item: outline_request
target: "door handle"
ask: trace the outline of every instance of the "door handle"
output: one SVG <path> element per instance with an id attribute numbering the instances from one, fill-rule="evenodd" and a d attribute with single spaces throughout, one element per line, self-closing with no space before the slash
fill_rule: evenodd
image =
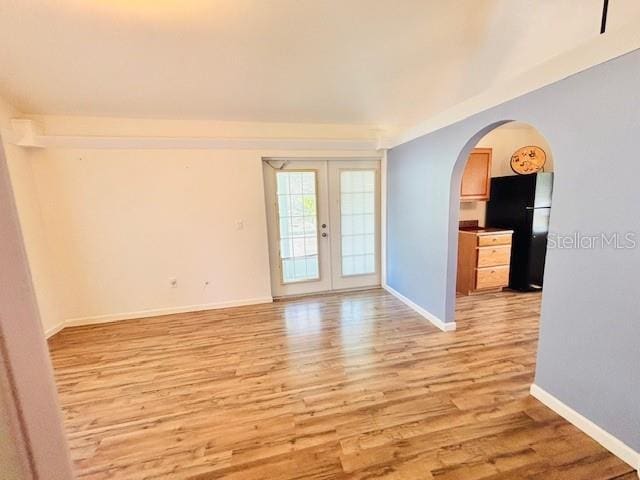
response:
<path id="1" fill-rule="evenodd" d="M 324 233 L 324 232 L 320 235 L 324 238 L 327 237 L 327 233 Z"/>

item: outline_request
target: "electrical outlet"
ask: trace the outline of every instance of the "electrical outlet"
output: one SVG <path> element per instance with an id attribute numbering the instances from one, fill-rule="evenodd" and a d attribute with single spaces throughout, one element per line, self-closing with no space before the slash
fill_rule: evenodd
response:
<path id="1" fill-rule="evenodd" d="M 169 278 L 169 283 L 171 288 L 177 288 L 178 283 L 177 278 L 173 277 Z"/>

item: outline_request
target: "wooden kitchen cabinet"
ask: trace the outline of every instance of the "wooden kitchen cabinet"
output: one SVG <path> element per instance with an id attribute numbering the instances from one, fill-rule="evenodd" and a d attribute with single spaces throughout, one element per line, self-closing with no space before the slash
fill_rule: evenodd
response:
<path id="1" fill-rule="evenodd" d="M 457 292 L 466 295 L 491 291 L 498 291 L 505 287 L 509 284 L 510 259 L 511 255 L 511 244 L 513 231 L 509 230 L 486 228 L 474 228 L 459 231 L 457 282 L 456 286 Z"/>
<path id="2" fill-rule="evenodd" d="M 491 174 L 492 148 L 474 148 L 469 156 L 463 175 L 461 187 L 461 201 L 488 201 L 490 197 Z"/>

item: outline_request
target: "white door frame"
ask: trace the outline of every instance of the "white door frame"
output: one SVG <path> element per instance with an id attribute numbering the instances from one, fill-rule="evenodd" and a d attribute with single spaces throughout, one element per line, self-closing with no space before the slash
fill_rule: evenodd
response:
<path id="1" fill-rule="evenodd" d="M 381 287 L 387 289 L 388 286 L 387 281 L 387 191 L 387 170 L 388 166 L 387 159 L 387 150 L 385 149 L 380 160 L 380 253 Z"/>
<path id="2" fill-rule="evenodd" d="M 327 164 L 325 158 L 306 161 L 290 160 L 277 169 L 269 162 L 263 162 L 263 167 L 268 236 L 269 240 L 270 276 L 272 294 L 277 297 L 304 295 L 311 292 L 327 291 L 331 290 L 331 246 L 328 234 L 331 233 L 320 225 L 329 224 L 329 210 L 327 184 Z M 276 196 L 276 176 L 279 171 L 300 172 L 314 171 L 316 175 L 315 182 L 317 233 L 318 259 L 318 278 L 285 283 L 282 268 L 279 240 L 280 220 Z"/>
<path id="3" fill-rule="evenodd" d="M 0 365 L 2 378 L 9 384 L 9 392 L 3 392 L 0 402 L 8 403 L 8 421 L 12 425 L 11 440 L 15 445 L 25 478 L 40 480 L 51 479 L 70 480 L 74 478 L 66 437 L 64 432 L 51 361 L 40 318 L 8 170 L 0 137 L 0 230 L 2 234 L 2 246 L 0 252 Z"/>
<path id="4" fill-rule="evenodd" d="M 387 149 L 379 149 L 380 155 L 367 155 L 363 156 L 353 155 L 329 155 L 307 156 L 265 156 L 261 157 L 262 164 L 267 163 L 274 165 L 280 163 L 310 161 L 325 161 L 329 162 L 335 160 L 347 161 L 351 160 L 356 161 L 376 161 L 380 162 L 379 186 L 380 206 L 379 220 L 380 224 L 379 233 L 379 262 L 380 284 L 382 288 L 387 288 L 386 259 L 386 251 L 387 241 L 386 236 L 387 228 L 386 224 L 387 220 Z M 263 166 L 263 180 L 265 199 L 265 210 L 272 208 L 272 202 L 266 187 L 266 183 L 268 179 L 264 176 L 265 171 Z M 274 293 L 272 280 L 270 286 L 272 297 L 279 298 Z M 268 248 L 270 258 L 272 258 L 271 246 L 269 244 Z M 267 229 L 269 222 L 269 216 L 267 216 Z M 271 272 L 270 279 L 272 279 Z"/>

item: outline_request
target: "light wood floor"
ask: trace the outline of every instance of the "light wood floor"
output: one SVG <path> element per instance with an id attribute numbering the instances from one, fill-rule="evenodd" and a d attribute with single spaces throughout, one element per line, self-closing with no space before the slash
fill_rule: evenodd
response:
<path id="1" fill-rule="evenodd" d="M 78 477 L 94 479 L 308 479 L 444 479 L 638 480 L 630 468 L 527 394 L 533 380 L 540 295 L 507 293 L 459 298 L 457 332 L 442 333 L 386 292 L 376 291 L 315 297 L 262 305 L 66 329 L 51 340 L 50 345 L 71 448 Z"/>

